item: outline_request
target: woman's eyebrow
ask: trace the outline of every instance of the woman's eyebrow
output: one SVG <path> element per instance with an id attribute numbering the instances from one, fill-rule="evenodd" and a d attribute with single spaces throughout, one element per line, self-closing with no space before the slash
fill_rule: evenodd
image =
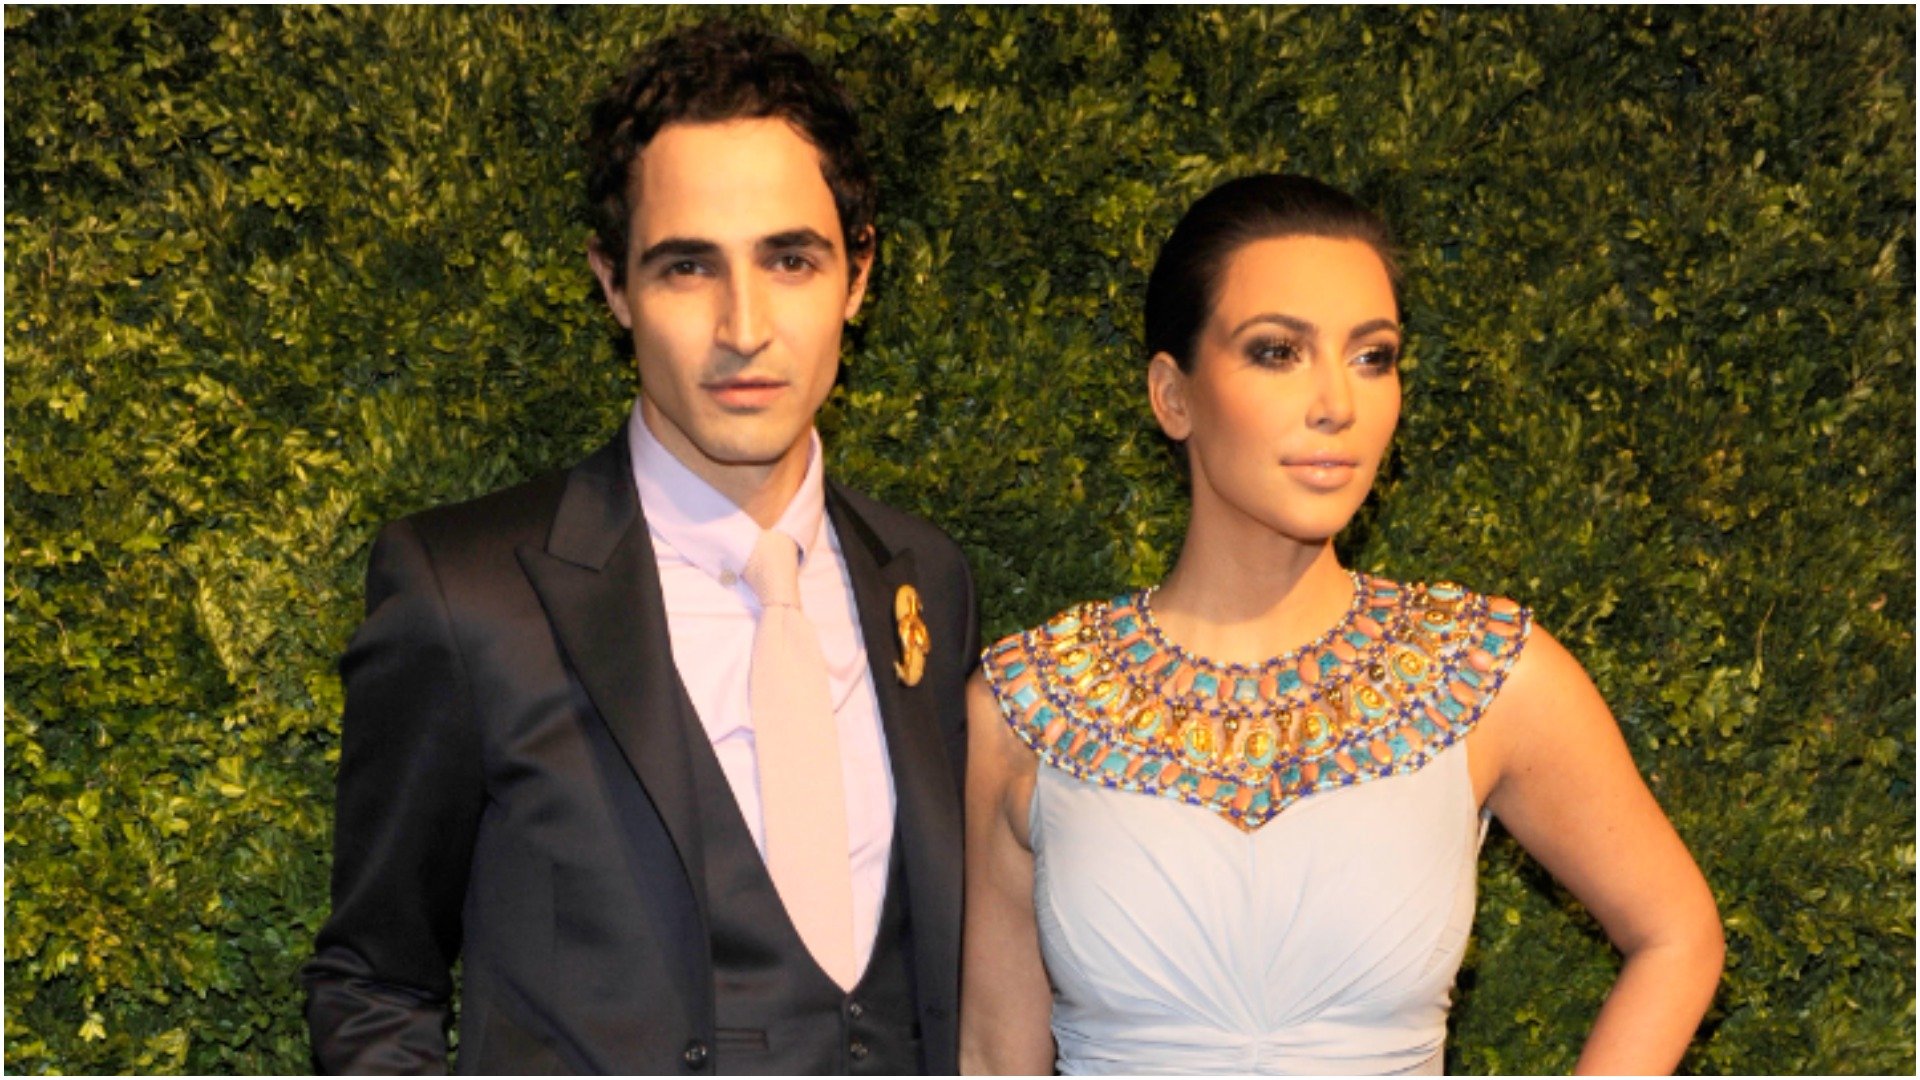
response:
<path id="1" fill-rule="evenodd" d="M 1309 321 L 1293 316 L 1275 312 L 1268 312 L 1254 315 L 1240 323 L 1230 332 L 1230 336 L 1236 337 L 1250 327 L 1262 323 L 1272 323 L 1301 336 L 1312 337 L 1318 335 L 1318 328 Z"/>
<path id="2" fill-rule="evenodd" d="M 1401 329 L 1398 323 L 1391 319 L 1380 318 L 1367 321 L 1357 325 L 1349 331 L 1348 336 L 1351 339 L 1383 331 L 1390 331 L 1398 334 Z"/>

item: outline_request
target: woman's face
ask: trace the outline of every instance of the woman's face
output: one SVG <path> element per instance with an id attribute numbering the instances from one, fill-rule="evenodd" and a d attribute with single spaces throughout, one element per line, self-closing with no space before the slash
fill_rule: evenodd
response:
<path id="1" fill-rule="evenodd" d="M 1251 520 L 1278 534 L 1307 543 L 1324 542 L 1342 529 L 1364 501 L 1397 424 L 1401 396 L 1397 365 L 1401 342 L 1397 307 L 1385 264 L 1363 241 L 1302 236 L 1256 241 L 1236 251 L 1227 266 L 1212 315 L 1203 328 L 1188 373 L 1164 353 L 1154 358 L 1149 370 L 1150 394 L 1164 431 L 1187 444 L 1193 477 L 1196 514 L 1222 512 Z"/>

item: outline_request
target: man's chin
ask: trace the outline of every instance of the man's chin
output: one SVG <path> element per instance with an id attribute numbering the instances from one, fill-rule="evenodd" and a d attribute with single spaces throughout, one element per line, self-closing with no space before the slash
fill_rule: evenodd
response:
<path id="1" fill-rule="evenodd" d="M 756 433 L 749 437 L 706 437 L 693 440 L 693 448 L 710 463 L 724 467 L 773 467 L 797 453 L 804 458 L 811 428 L 808 426 L 789 436 L 784 433 Z"/>

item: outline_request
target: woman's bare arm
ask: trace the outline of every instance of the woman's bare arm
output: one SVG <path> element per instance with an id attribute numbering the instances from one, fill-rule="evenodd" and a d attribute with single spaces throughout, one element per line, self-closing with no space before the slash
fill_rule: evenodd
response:
<path id="1" fill-rule="evenodd" d="M 1034 862 L 1027 834 L 1027 818 L 1037 770 L 1037 759 L 1007 726 L 984 679 L 977 673 L 968 685 L 969 757 L 967 770 L 966 873 L 960 1025 L 960 1064 L 963 1074 L 1052 1074 L 1055 1054 L 1050 1025 L 1051 991 L 1040 954 L 1033 899 Z"/>
<path id="2" fill-rule="evenodd" d="M 1713 897 L 1697 866 L 1638 773 L 1613 716 L 1579 663 L 1552 637 L 1536 626 L 1508 681 L 1473 737 L 1471 763 L 1484 801 L 1511 834 L 1588 908 L 1623 955 L 1623 967 L 1590 1033 L 1575 1070 L 1582 1073 L 1662 1073 L 1674 1070 L 1712 999 L 1723 961 L 1724 939 Z"/>

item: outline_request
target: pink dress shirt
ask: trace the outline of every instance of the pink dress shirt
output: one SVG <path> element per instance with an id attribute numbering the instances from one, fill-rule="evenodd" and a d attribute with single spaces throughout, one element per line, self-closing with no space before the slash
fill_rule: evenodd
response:
<path id="1" fill-rule="evenodd" d="M 748 692 L 752 643 L 759 604 L 740 576 L 761 531 L 755 520 L 675 458 L 647 428 L 637 399 L 628 426 L 632 470 L 655 552 L 675 664 L 761 856 L 765 858 L 765 837 Z M 819 634 L 838 728 L 845 791 L 854 900 L 856 962 L 863 971 L 870 956 L 884 898 L 894 825 L 894 794 L 889 761 L 853 592 L 839 541 L 826 515 L 821 445 L 817 432 L 811 434 L 809 465 L 799 490 L 774 527 L 792 537 L 801 551 L 799 582 L 802 607 Z"/>

